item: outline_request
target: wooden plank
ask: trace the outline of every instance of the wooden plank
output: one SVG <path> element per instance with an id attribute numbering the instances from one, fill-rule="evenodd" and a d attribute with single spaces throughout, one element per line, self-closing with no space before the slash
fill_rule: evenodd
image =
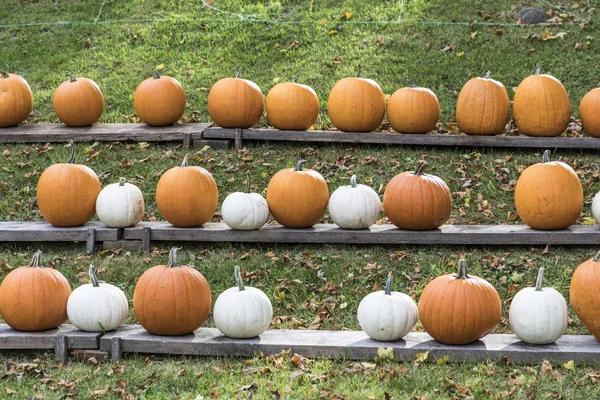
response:
<path id="1" fill-rule="evenodd" d="M 142 327 L 128 326 L 120 330 L 107 334 L 101 338 L 100 350 L 110 351 L 115 340 L 120 339 L 120 346 L 116 349 L 125 353 L 146 353 L 184 355 L 250 357 L 261 352 L 268 355 L 291 349 L 292 352 L 311 358 L 337 358 L 359 360 L 374 360 L 380 347 L 393 348 L 396 360 L 414 360 L 417 354 L 428 350 L 430 362 L 448 355 L 448 361 L 459 361 L 482 362 L 489 360 L 496 361 L 506 357 L 516 363 L 539 363 L 546 359 L 552 362 L 565 362 L 571 360 L 581 363 L 594 363 L 600 358 L 600 343 L 592 336 L 564 336 L 554 344 L 541 346 L 525 345 L 513 334 L 492 334 L 472 344 L 461 346 L 446 345 L 433 340 L 427 333 L 413 332 L 402 340 L 391 342 L 380 342 L 370 339 L 365 333 L 358 331 L 271 330 L 265 332 L 259 337 L 251 339 L 234 339 L 225 337 L 216 328 L 200 328 L 192 334 L 176 337 L 162 337 L 149 334 Z"/>
<path id="2" fill-rule="evenodd" d="M 194 140 L 193 143 L 193 147 L 198 147 L 202 148 L 206 146 L 208 146 L 214 150 L 225 150 L 230 148 L 231 146 L 231 141 L 229 140 Z"/>
<path id="3" fill-rule="evenodd" d="M 63 364 L 66 364 L 68 360 L 68 341 L 67 336 L 61 335 L 55 337 L 55 360 Z"/>
<path id="4" fill-rule="evenodd" d="M 0 222 L 0 242 L 41 242 L 54 241 L 58 242 L 62 241 L 67 242 L 78 241 L 87 242 L 89 237 L 89 230 L 93 228 L 96 241 L 103 241 L 118 240 L 122 238 L 122 229 L 110 228 L 99 222 L 90 222 L 84 225 L 76 227 L 55 227 L 45 222 Z"/>
<path id="5" fill-rule="evenodd" d="M 134 227 L 125 229 L 124 236 L 126 240 L 144 240 L 143 230 L 150 227 L 152 241 L 238 242 L 259 243 L 375 244 L 390 244 L 483 245 L 600 245 L 600 228 L 596 226 L 575 225 L 567 229 L 552 231 L 535 230 L 523 225 L 444 225 L 440 229 L 425 231 L 415 231 L 401 230 L 390 224 L 376 225 L 364 230 L 343 230 L 332 224 L 317 224 L 313 228 L 301 229 L 285 228 L 278 224 L 268 224 L 256 231 L 238 231 L 230 229 L 223 223 L 209 223 L 197 228 L 177 228 L 165 222 L 143 222 Z"/>
<path id="6" fill-rule="evenodd" d="M 370 133 L 327 131 L 285 131 L 273 129 L 242 129 L 241 140 L 306 142 L 345 143 L 428 146 L 461 147 L 482 147 L 560 149 L 600 149 L 600 139 L 589 137 L 538 137 L 516 136 L 481 136 L 458 134 L 410 134 L 388 133 Z M 236 139 L 235 129 L 212 127 L 204 130 L 204 137 L 208 139 Z"/>
<path id="7" fill-rule="evenodd" d="M 87 254 L 93 254 L 96 241 L 96 237 L 95 230 L 93 227 L 89 227 L 91 228 L 88 228 L 88 235 L 86 243 L 86 248 Z"/>
<path id="8" fill-rule="evenodd" d="M 0 324 L 0 349 L 57 349 L 57 338 L 62 337 L 66 338 L 66 349 L 97 349 L 99 346 L 99 341 L 102 334 L 93 332 L 85 332 L 77 329 L 72 325 L 66 324 L 54 329 L 38 332 L 22 332 L 14 330 L 5 324 Z M 61 344 L 60 346 L 65 347 Z"/>

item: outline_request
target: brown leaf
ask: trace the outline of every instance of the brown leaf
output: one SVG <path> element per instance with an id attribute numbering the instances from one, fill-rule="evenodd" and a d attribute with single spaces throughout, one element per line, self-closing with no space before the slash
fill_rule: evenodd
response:
<path id="1" fill-rule="evenodd" d="M 552 365 L 551 364 L 548 360 L 544 360 L 541 365 L 541 372 L 544 374 L 551 374 L 553 369 Z"/>

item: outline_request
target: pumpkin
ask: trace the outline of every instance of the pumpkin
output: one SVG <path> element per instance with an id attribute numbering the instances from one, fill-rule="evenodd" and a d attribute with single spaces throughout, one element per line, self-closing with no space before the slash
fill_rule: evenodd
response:
<path id="1" fill-rule="evenodd" d="M 584 262 L 577 267 L 571 279 L 570 288 L 570 299 L 573 309 L 580 320 L 597 339 L 600 340 L 600 298 L 595 294 L 600 284 L 600 275 L 598 271 L 600 268 L 600 250 L 594 257 Z"/>
<path id="2" fill-rule="evenodd" d="M 21 331 L 41 331 L 56 328 L 67 320 L 67 302 L 72 290 L 66 278 L 57 270 L 43 267 L 41 262 L 42 252 L 38 250 L 35 254 L 29 266 L 21 266 L 11 271 L 4 279 L 0 287 L 0 313 L 5 322 L 12 328 Z"/>
<path id="3" fill-rule="evenodd" d="M 600 137 L 600 88 L 595 88 L 588 92 L 582 99 L 579 105 L 579 115 L 584 129 L 591 137 Z"/>
<path id="4" fill-rule="evenodd" d="M 69 297 L 67 304 L 67 314 L 71 323 L 80 330 L 92 332 L 106 332 L 117 329 L 124 321 L 128 314 L 128 301 L 123 291 L 117 287 L 113 285 L 105 283 L 99 283 L 94 265 L 90 265 L 88 272 L 92 283 L 83 285 L 75 289 Z"/>
<path id="5" fill-rule="evenodd" d="M 241 339 L 252 338 L 258 336 L 268 329 L 272 319 L 273 313 L 271 302 L 264 292 L 259 289 L 253 287 L 245 286 L 241 277 L 240 266 L 235 266 L 235 276 L 237 287 L 230 288 L 221 293 L 216 300 L 213 312 L 213 317 L 215 325 L 220 332 L 229 337 Z"/>
<path id="6" fill-rule="evenodd" d="M 600 192 L 598 192 L 594 197 L 592 202 L 591 209 L 592 215 L 598 224 L 600 224 Z"/>
<path id="7" fill-rule="evenodd" d="M 568 324 L 568 309 L 567 304 L 564 298 L 558 291 L 553 288 L 543 288 L 543 276 L 544 268 L 539 268 L 538 275 L 535 287 L 530 287 L 520 290 L 515 296 L 512 301 L 509 313 L 509 320 L 511 328 L 520 340 L 529 344 L 549 344 L 554 342 L 560 338 L 564 333 Z"/>
<path id="8" fill-rule="evenodd" d="M 291 228 L 306 228 L 311 227 L 319 221 L 323 216 L 327 207 L 329 197 L 327 184 L 325 180 L 318 172 L 303 168 L 304 160 L 297 162 L 296 167 L 282 170 L 276 173 L 271 179 L 268 185 L 266 199 L 271 213 L 277 222 L 284 226 Z"/>
<path id="9" fill-rule="evenodd" d="M 405 336 L 415 327 L 418 317 L 418 312 L 417 305 L 411 297 L 401 292 L 392 292 L 391 289 L 393 276 L 390 272 L 387 280 L 384 291 L 379 291 L 368 294 L 360 303 L 358 309 L 358 319 L 361 329 L 370 337 L 375 340 L 382 341 L 393 341 L 398 340 Z"/>
<path id="10" fill-rule="evenodd" d="M 195 166 L 188 166 L 188 156 L 186 155 L 180 167 L 171 168 L 161 176 L 157 185 L 156 194 L 156 200 L 159 211 L 168 222 L 177 227 L 193 227 L 202 225 L 211 219 L 216 210 L 218 202 L 218 191 L 216 183 L 212 175 L 203 168 Z"/>
<path id="11" fill-rule="evenodd" d="M 249 128 L 253 126 L 258 122 L 264 111 L 264 97 L 262 92 L 258 85 L 250 80 L 241 79 L 241 69 L 235 78 L 225 78 L 218 81 L 212 86 L 208 96 L 208 112 L 213 122 L 217 125 L 224 128 Z"/>
<path id="12" fill-rule="evenodd" d="M 232 229 L 237 230 L 256 230 L 262 227 L 268 221 L 269 215 L 269 208 L 266 199 L 258 193 L 250 193 L 251 182 L 249 173 L 248 171 L 247 177 L 246 192 L 235 192 L 228 195 L 225 199 L 222 205 L 222 217 L 226 225 Z"/>
<path id="13" fill-rule="evenodd" d="M 570 166 L 562 162 L 549 162 L 550 151 L 546 150 L 543 155 L 543 161 L 525 169 L 518 179 L 515 190 L 515 202 L 518 215 L 525 224 L 534 229 L 546 230 L 563 229 L 568 227 L 574 223 L 581 213 L 583 206 L 583 190 L 578 176 Z"/>
<path id="14" fill-rule="evenodd" d="M 211 292 L 208 282 L 201 273 L 189 266 L 180 266 L 177 262 L 177 248 L 171 248 L 169 256 L 169 261 L 167 265 L 157 265 L 145 271 L 139 279 L 134 289 L 133 304 L 135 314 L 142 327 L 152 334 L 177 336 L 191 333 L 200 327 L 205 321 L 210 310 L 211 302 Z"/>
<path id="15" fill-rule="evenodd" d="M 101 191 L 96 201 L 96 210 L 99 220 L 109 227 L 120 228 L 135 226 L 142 219 L 144 212 L 144 199 L 141 190 L 135 185 L 126 182 L 125 178 L 120 178 L 119 183 L 110 184 Z"/>
<path id="16" fill-rule="evenodd" d="M 502 132 L 509 121 L 510 105 L 508 94 L 503 84 L 495 80 L 491 79 L 489 70 L 483 78 L 477 77 L 470 80 L 464 85 L 459 94 L 456 110 L 456 118 L 459 129 L 465 133 L 476 135 L 494 135 Z"/>
<path id="17" fill-rule="evenodd" d="M 359 65 L 357 77 L 346 78 L 342 79 L 336 83 L 329 94 L 328 103 L 328 111 L 331 122 L 338 129 L 342 131 L 353 132 L 370 132 L 378 128 L 382 121 L 385 113 L 386 106 L 384 93 L 376 82 L 370 79 L 365 79 L 360 77 L 361 71 Z"/>
<path id="18" fill-rule="evenodd" d="M 315 123 L 319 113 L 319 100 L 314 90 L 309 85 L 298 84 L 295 79 L 294 82 L 279 83 L 270 90 L 266 98 L 266 110 L 269 121 L 275 128 L 285 130 L 307 130 Z"/>
<path id="19" fill-rule="evenodd" d="M 92 80 L 85 78 L 76 78 L 71 74 L 67 74 L 69 80 L 61 84 L 55 91 L 53 101 L 55 111 L 59 119 L 64 123 L 70 126 L 78 127 L 91 125 L 97 122 L 102 114 L 104 106 L 104 100 L 103 95 L 98 85 Z"/>
<path id="20" fill-rule="evenodd" d="M 33 103 L 33 95 L 30 87 L 26 80 L 16 74 L 12 74 L 0 69 L 0 127 L 8 127 L 17 125 L 26 120 L 32 111 Z"/>
<path id="21" fill-rule="evenodd" d="M 137 87 L 134 96 L 134 107 L 137 114 L 142 121 L 151 126 L 164 126 L 176 123 L 184 114 L 186 103 L 186 95 L 184 89 L 178 80 L 169 76 L 161 76 L 157 70 L 154 70 L 153 77 L 145 80 Z"/>
<path id="22" fill-rule="evenodd" d="M 450 216 L 452 206 L 451 193 L 445 182 L 439 177 L 423 173 L 427 163 L 421 159 L 418 164 L 415 172 L 405 172 L 397 175 L 388 183 L 384 192 L 383 203 L 384 209 L 390 221 L 399 228 L 411 230 L 424 230 L 435 229 L 444 224 Z"/>
<path id="23" fill-rule="evenodd" d="M 101 190 L 101 184 L 97 176 L 92 169 L 84 165 L 75 164 L 75 147 L 71 142 L 71 152 L 68 162 L 55 164 L 47 168 L 41 175 L 37 185 L 36 193 L 39 210 L 46 221 L 55 226 L 64 227 L 78 226 L 86 223 L 94 216 L 96 209 L 96 200 Z"/>
<path id="24" fill-rule="evenodd" d="M 330 215 L 335 224 L 344 229 L 364 229 L 369 227 L 375 223 L 381 212 L 381 201 L 378 194 L 371 187 L 356 183 L 356 175 L 352 175 L 349 186 L 343 186 L 336 189 L 332 194 L 328 206 Z"/>
<path id="25" fill-rule="evenodd" d="M 524 79 L 518 86 L 514 97 L 513 112 L 515 123 L 520 132 L 530 136 L 559 136 L 567 129 L 570 118 L 570 103 L 568 94 L 561 82 L 551 75 L 542 74 L 538 63 L 535 74 Z"/>
<path id="26" fill-rule="evenodd" d="M 500 321 L 502 313 L 502 304 L 496 289 L 484 279 L 468 275 L 467 267 L 465 260 L 460 260 L 458 274 L 447 274 L 437 277 L 424 288 L 419 301 L 418 310 L 422 325 L 428 334 L 438 341 L 446 344 L 459 345 L 471 343 L 483 337 L 493 330 Z"/>
<path id="27" fill-rule="evenodd" d="M 431 89 L 417 87 L 413 82 L 410 87 L 402 88 L 393 93 L 388 102 L 387 107 L 387 117 L 393 129 L 398 132 L 403 133 L 427 133 L 434 130 L 439 119 L 440 107 L 438 99 Z"/>

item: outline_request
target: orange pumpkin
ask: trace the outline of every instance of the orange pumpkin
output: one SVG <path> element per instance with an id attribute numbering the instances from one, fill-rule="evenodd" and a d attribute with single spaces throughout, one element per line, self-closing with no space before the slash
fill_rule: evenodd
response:
<path id="1" fill-rule="evenodd" d="M 58 270 L 42 267 L 41 260 L 42 252 L 37 250 L 30 265 L 16 268 L 7 275 L 0 286 L 0 313 L 5 322 L 14 329 L 22 331 L 41 331 L 57 327 L 67 320 L 67 302 L 71 292 L 71 288 L 66 278 Z"/>
<path id="2" fill-rule="evenodd" d="M 387 117 L 393 129 L 398 132 L 403 133 L 428 133 L 434 129 L 439 119 L 440 109 L 439 101 L 436 96 L 430 89 L 418 87 L 414 83 L 409 87 L 398 89 L 390 98 L 387 105 Z"/>
<path id="3" fill-rule="evenodd" d="M 296 167 L 282 170 L 276 173 L 271 179 L 268 185 L 266 199 L 271 213 L 277 222 L 289 228 L 306 228 L 311 227 L 323 217 L 329 201 L 328 186 L 325 180 L 318 172 L 303 168 L 304 159 L 297 163 Z"/>
<path id="4" fill-rule="evenodd" d="M 306 130 L 314 124 L 317 118 L 319 111 L 319 100 L 315 92 L 310 86 L 299 84 L 295 82 L 278 83 L 269 92 L 266 99 L 266 107 L 268 120 L 275 128 L 285 130 Z"/>
<path id="5" fill-rule="evenodd" d="M 386 104 L 383 92 L 377 83 L 370 79 L 360 78 L 360 65 L 357 73 L 357 77 L 345 78 L 337 82 L 332 89 L 329 95 L 328 102 L 328 111 L 331 122 L 338 129 L 342 131 L 353 132 L 370 132 L 378 128 L 382 121 L 385 113 Z"/>
<path id="6" fill-rule="evenodd" d="M 262 91 L 254 82 L 241 78 L 241 69 L 235 78 L 225 78 L 218 81 L 214 84 L 209 93 L 208 100 L 208 112 L 213 122 L 219 126 L 225 128 L 249 128 L 255 125 L 259 120 L 264 110 L 264 99 Z"/>
<path id="7" fill-rule="evenodd" d="M 164 126 L 176 123 L 184 114 L 186 103 L 186 97 L 184 89 L 178 80 L 169 76 L 161 76 L 157 70 L 154 70 L 153 77 L 145 80 L 138 86 L 134 94 L 134 108 L 140 119 L 150 126 Z"/>
<path id="8" fill-rule="evenodd" d="M 202 225 L 211 219 L 216 210 L 218 201 L 218 188 L 212 175 L 202 167 L 188 166 L 188 156 L 186 155 L 180 167 L 171 168 L 162 175 L 157 185 L 156 194 L 156 200 L 159 211 L 168 222 L 177 227 L 193 227 Z"/>
<path id="9" fill-rule="evenodd" d="M 517 211 L 522 221 L 531 228 L 544 230 L 565 229 L 574 223 L 581 213 L 583 205 L 583 190 L 578 176 L 570 166 L 562 162 L 549 162 L 550 151 L 546 150 L 543 155 L 543 161 L 524 170 L 517 182 L 515 190 L 515 202 Z"/>
<path id="10" fill-rule="evenodd" d="M 435 229 L 444 224 L 450 216 L 452 206 L 451 193 L 445 182 L 439 177 L 423 173 L 427 163 L 420 160 L 415 172 L 406 172 L 396 175 L 387 185 L 384 193 L 383 204 L 384 209 L 390 221 L 399 228 L 411 230 L 424 230 Z"/>
<path id="11" fill-rule="evenodd" d="M 183 335 L 191 333 L 197 329 L 206 321 L 211 305 L 211 292 L 208 282 L 202 274 L 190 266 L 180 266 L 177 262 L 177 248 L 172 248 L 169 255 L 169 261 L 167 265 L 157 265 L 145 271 L 139 279 L 134 289 L 133 306 L 135 314 L 139 322 L 148 332 L 158 335 Z"/>
<path id="12" fill-rule="evenodd" d="M 510 105 L 508 94 L 503 84 L 491 78 L 488 71 L 484 78 L 477 77 L 470 80 L 463 86 L 459 95 L 456 110 L 456 119 L 460 130 L 468 134 L 479 135 L 494 135 L 502 132 L 509 121 Z"/>
<path id="13" fill-rule="evenodd" d="M 570 103 L 568 94 L 561 82 L 551 75 L 542 74 L 538 64 L 535 74 L 526 78 L 520 83 L 514 96 L 513 109 L 514 120 L 519 131 L 530 136 L 559 136 L 567 129 L 570 118 Z"/>
<path id="14" fill-rule="evenodd" d="M 594 294 L 600 285 L 600 251 L 594 257 L 586 261 L 577 267 L 572 277 L 570 285 L 570 299 L 575 313 L 582 322 L 599 341 L 600 339 L 600 297 Z"/>
<path id="15" fill-rule="evenodd" d="M 101 190 L 101 183 L 93 170 L 85 165 L 75 164 L 75 147 L 71 142 L 71 153 L 68 162 L 55 164 L 47 168 L 41 175 L 37 185 L 36 195 L 39 209 L 43 217 L 52 225 L 62 227 L 78 226 L 87 223 L 95 214 L 95 208 L 96 200 Z"/>
<path id="16" fill-rule="evenodd" d="M 600 88 L 595 88 L 588 92 L 582 99 L 579 106 L 579 113 L 584 130 L 592 137 L 600 137 Z"/>
<path id="17" fill-rule="evenodd" d="M 500 321 L 502 314 L 502 304 L 497 291 L 491 284 L 482 278 L 468 275 L 467 267 L 465 260 L 459 260 L 458 274 L 448 274 L 437 277 L 424 288 L 418 304 L 418 313 L 423 326 L 427 333 L 440 342 L 453 345 L 462 345 L 471 343 L 483 337 L 493 330 Z"/>
<path id="18" fill-rule="evenodd" d="M 104 100 L 103 95 L 98 85 L 92 80 L 85 78 L 75 78 L 72 74 L 67 74 L 69 81 L 63 82 L 55 91 L 53 101 L 55 111 L 59 119 L 64 123 L 70 126 L 88 126 L 97 122 L 102 114 L 104 106 Z"/>
<path id="19" fill-rule="evenodd" d="M 32 110 L 33 104 L 33 95 L 31 89 L 26 80 L 18 75 L 8 73 L 4 70 L 0 70 L 0 127 L 8 127 L 17 125 L 26 120 Z"/>

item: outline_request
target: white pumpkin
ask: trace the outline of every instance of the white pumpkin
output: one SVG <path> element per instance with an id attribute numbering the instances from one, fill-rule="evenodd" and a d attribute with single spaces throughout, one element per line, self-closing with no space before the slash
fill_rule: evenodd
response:
<path id="1" fill-rule="evenodd" d="M 329 213 L 335 224 L 344 229 L 364 229 L 369 227 L 374 224 L 379 217 L 381 210 L 381 201 L 378 194 L 371 188 L 365 185 L 356 183 L 356 174 L 350 178 L 350 185 L 337 188 L 330 197 L 329 204 Z"/>
<path id="2" fill-rule="evenodd" d="M 536 282 L 536 286 L 522 289 L 513 298 L 509 313 L 509 320 L 511 328 L 521 341 L 530 344 L 549 344 L 554 342 L 560 338 L 564 333 L 567 327 L 568 321 L 568 311 L 567 304 L 564 298 L 558 291 L 553 288 L 542 288 L 544 268 L 540 268 Z"/>
<path id="3" fill-rule="evenodd" d="M 405 336 L 415 327 L 418 317 L 418 309 L 416 304 L 411 297 L 403 293 L 391 291 L 392 280 L 393 278 L 391 272 L 387 280 L 385 290 L 371 293 L 364 298 L 359 305 L 358 310 L 358 319 L 361 329 L 370 337 L 375 340 L 382 341 L 394 341 L 400 339 Z"/>
<path id="4" fill-rule="evenodd" d="M 80 286 L 71 293 L 67 303 L 67 314 L 70 322 L 80 330 L 94 332 L 105 332 L 113 330 L 119 327 L 127 317 L 128 313 L 128 301 L 123 291 L 117 287 L 113 285 L 105 283 L 99 283 L 96 275 L 94 266 L 90 264 L 89 272 L 91 283 Z"/>
<path id="5" fill-rule="evenodd" d="M 125 178 L 120 178 L 120 182 L 106 186 L 99 194 L 96 201 L 96 211 L 100 220 L 108 227 L 123 228 L 133 226 L 140 222 L 144 213 L 144 199 L 141 190 L 135 185 L 125 182 Z"/>
<path id="6" fill-rule="evenodd" d="M 599 192 L 594 196 L 591 208 L 592 215 L 596 222 L 600 224 L 600 192 Z"/>
<path id="7" fill-rule="evenodd" d="M 250 178 L 248 173 L 246 192 L 236 192 L 232 193 L 226 197 L 222 205 L 222 217 L 226 225 L 232 229 L 237 230 L 255 230 L 259 229 L 268 221 L 269 215 L 269 209 L 268 204 L 265 198 L 259 194 L 255 193 L 249 193 L 250 189 Z"/>
<path id="8" fill-rule="evenodd" d="M 238 286 L 228 289 L 219 295 L 215 303 L 213 313 L 213 317 L 216 327 L 225 335 L 232 338 L 252 338 L 258 336 L 268 329 L 273 315 L 271 302 L 264 292 L 256 288 L 244 286 L 241 276 L 240 267 L 236 265 L 235 270 L 235 276 Z"/>

